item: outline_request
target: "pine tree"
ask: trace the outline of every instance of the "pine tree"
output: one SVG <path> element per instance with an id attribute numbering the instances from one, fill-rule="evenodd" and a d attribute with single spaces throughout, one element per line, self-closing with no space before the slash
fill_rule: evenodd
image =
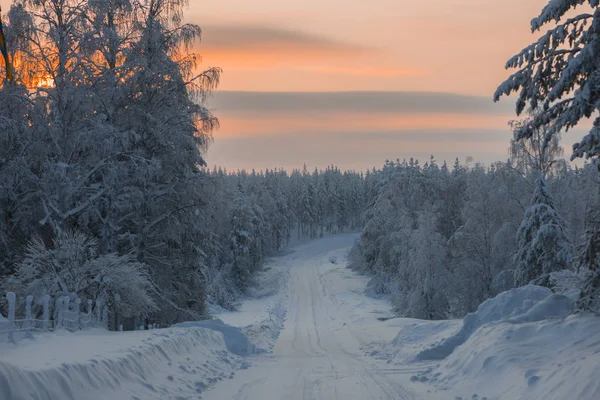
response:
<path id="1" fill-rule="evenodd" d="M 590 275 L 582 290 L 577 306 L 579 310 L 590 311 L 600 315 L 600 205 L 600 190 L 597 190 L 593 206 L 589 208 L 586 218 L 586 228 L 584 240 L 579 249 L 578 253 L 577 263 L 580 270 L 584 269 Z"/>
<path id="2" fill-rule="evenodd" d="M 527 106 L 536 112 L 535 116 L 517 127 L 515 133 L 516 139 L 530 138 L 540 129 L 547 129 L 545 133 L 548 140 L 562 131 L 575 127 L 582 119 L 589 118 L 600 109 L 600 72 L 597 67 L 596 49 L 600 46 L 600 8 L 597 0 L 550 0 L 537 17 L 531 20 L 531 32 L 540 31 L 545 25 L 556 22 L 557 26 L 550 29 L 534 43 L 524 49 L 507 62 L 506 68 L 518 69 L 497 90 L 493 100 L 498 101 L 501 96 L 515 92 L 519 92 L 516 110 L 519 115 Z M 595 158 L 600 156 L 600 117 L 596 117 L 590 131 L 580 142 L 575 144 L 572 157 Z M 592 9 L 592 13 L 584 13 L 571 17 L 566 15 L 570 10 L 581 6 L 586 2 Z"/>
<path id="3" fill-rule="evenodd" d="M 515 271 L 515 286 L 521 286 L 526 285 L 531 281 L 553 272 L 571 268 L 572 260 L 572 248 L 565 229 L 565 223 L 555 210 L 553 200 L 543 178 L 539 177 L 536 182 L 536 187 L 530 206 L 525 213 L 523 221 L 517 234 L 519 248 L 515 258 L 517 265 Z"/>

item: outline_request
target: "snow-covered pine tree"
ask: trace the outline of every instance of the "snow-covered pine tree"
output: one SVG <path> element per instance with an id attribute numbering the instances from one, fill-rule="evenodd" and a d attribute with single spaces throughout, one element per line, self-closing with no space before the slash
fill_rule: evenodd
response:
<path id="1" fill-rule="evenodd" d="M 597 112 L 600 108 L 600 71 L 597 64 L 597 50 L 600 46 L 600 3 L 596 0 L 550 0 L 538 16 L 531 21 L 532 32 L 540 31 L 543 26 L 552 23 L 556 24 L 531 45 L 527 47 L 507 62 L 506 67 L 518 69 L 497 90 L 493 98 L 497 102 L 502 95 L 508 95 L 513 92 L 519 92 L 516 110 L 518 115 L 528 106 L 540 113 L 519 127 L 515 133 L 517 139 L 530 138 L 537 129 L 547 126 L 546 136 L 551 137 L 576 126 L 582 119 L 595 117 L 592 127 L 586 136 L 579 142 L 574 144 L 572 158 L 583 157 L 592 159 L 597 165 L 600 154 L 600 117 Z M 571 17 L 571 11 L 585 5 L 590 10 Z M 589 283 L 595 290 L 600 288 L 600 279 Z"/>
<path id="2" fill-rule="evenodd" d="M 527 285 L 530 281 L 542 278 L 552 272 L 572 268 L 572 247 L 567 234 L 564 221 L 558 214 L 554 207 L 554 202 L 543 177 L 537 178 L 535 191 L 530 206 L 525 213 L 523 221 L 517 233 L 518 251 L 515 257 L 516 266 L 515 273 L 515 286 Z"/>
<path id="3" fill-rule="evenodd" d="M 597 0 L 550 0 L 537 17 L 531 20 L 532 32 L 540 31 L 543 26 L 556 22 L 557 26 L 550 29 L 531 45 L 525 48 L 507 62 L 506 68 L 518 69 L 496 90 L 493 100 L 498 101 L 501 96 L 519 92 L 516 110 L 519 115 L 527 106 L 537 112 L 533 118 L 518 126 L 515 132 L 516 139 L 531 138 L 538 129 L 547 129 L 545 135 L 549 138 L 575 126 L 584 118 L 590 118 L 600 110 L 600 71 L 597 66 L 596 51 L 600 45 L 600 7 Z M 580 142 L 575 144 L 572 157 L 584 157 L 596 159 L 600 154 L 600 116 L 597 116 L 589 133 Z M 571 17 L 569 11 L 581 7 L 586 2 L 592 10 Z"/>
<path id="4" fill-rule="evenodd" d="M 600 315 L 600 186 L 596 176 L 596 196 L 594 196 L 594 203 L 588 210 L 586 217 L 586 228 L 583 242 L 578 249 L 577 265 L 581 272 L 585 271 L 589 277 L 582 290 L 577 306 L 578 309 L 593 312 Z"/>
<path id="5" fill-rule="evenodd" d="M 250 199 L 242 190 L 238 190 L 234 198 L 231 220 L 231 225 L 230 248 L 232 256 L 232 276 L 234 280 L 234 284 L 243 291 L 250 285 L 255 266 L 253 260 L 253 251 L 255 247 L 256 238 L 252 237 L 257 227 L 254 224 L 256 218 Z"/>

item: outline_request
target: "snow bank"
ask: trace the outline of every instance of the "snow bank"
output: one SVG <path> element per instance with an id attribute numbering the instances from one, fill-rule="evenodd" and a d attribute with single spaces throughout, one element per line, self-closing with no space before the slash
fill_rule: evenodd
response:
<path id="1" fill-rule="evenodd" d="M 185 322 L 174 325 L 173 328 L 203 328 L 212 330 L 223 334 L 224 340 L 228 350 L 232 353 L 241 356 L 253 354 L 260 352 L 256 347 L 242 331 L 240 328 L 225 324 L 222 320 L 215 319 L 217 320 L 208 320 L 193 322 Z"/>
<path id="2" fill-rule="evenodd" d="M 245 327 L 242 330 L 260 350 L 271 352 L 284 326 L 287 312 L 285 308 L 281 302 L 276 302 L 269 310 L 269 318 Z"/>
<path id="3" fill-rule="evenodd" d="M 367 355 L 392 363 L 399 364 L 413 361 L 419 353 L 428 348 L 438 345 L 449 336 L 454 334 L 460 327 L 462 320 L 429 321 L 404 318 L 398 318 L 387 321 L 393 323 L 393 327 L 400 328 L 400 332 L 392 341 L 384 342 L 375 342 L 363 347 L 363 349 Z"/>
<path id="4" fill-rule="evenodd" d="M 247 294 L 238 311 L 233 311 L 213 309 L 213 315 L 224 320 L 227 324 L 238 327 L 241 333 L 247 337 L 254 346 L 256 352 L 271 352 L 284 326 L 287 312 L 285 306 L 287 289 L 290 273 L 291 260 L 298 256 L 295 251 L 291 251 L 268 262 L 263 270 L 256 275 L 254 285 L 248 289 Z"/>
<path id="5" fill-rule="evenodd" d="M 538 286 L 529 285 L 501 293 L 497 296 L 482 303 L 474 313 L 469 314 L 464 318 L 462 329 L 439 344 L 418 354 L 415 360 L 437 360 L 445 358 L 453 352 L 455 348 L 466 342 L 473 333 L 481 326 L 488 323 L 513 319 L 516 323 L 521 317 L 524 322 L 528 319 L 539 320 L 550 317 L 567 315 L 563 309 L 568 308 L 567 301 L 571 304 L 570 311 L 573 307 L 571 301 L 567 296 L 555 295 L 561 298 L 555 298 L 550 302 L 537 308 L 530 315 L 524 316 L 538 303 L 553 295 L 550 289 Z M 560 302 L 560 311 L 557 316 L 552 307 Z"/>
<path id="6" fill-rule="evenodd" d="M 517 324 L 495 324 L 483 326 L 472 335 L 466 343 L 458 348 L 434 370 L 419 377 L 420 381 L 427 380 L 440 390 L 441 398 L 471 399 L 476 393 L 480 398 L 520 400 L 540 399 L 551 400 L 575 399 L 582 400 L 598 400 L 600 391 L 600 318 L 587 315 L 573 315 L 565 318 Z M 555 302 L 563 304 L 558 297 L 545 303 L 545 307 Z M 541 315 L 532 308 L 532 314 Z"/>
<path id="7" fill-rule="evenodd" d="M 425 389 L 430 399 L 495 399 L 528 400 L 534 399 L 559 400 L 570 398 L 581 400 L 597 400 L 600 387 L 600 318 L 589 315 L 571 315 L 576 297 L 574 291 L 556 295 L 548 288 L 530 285 L 505 292 L 481 304 L 475 313 L 470 314 L 462 321 L 424 321 L 401 319 L 405 321 L 400 333 L 393 341 L 383 345 L 372 345 L 370 355 L 400 364 L 415 361 L 411 366 L 422 370 L 412 377 L 416 390 Z M 425 346 L 429 348 L 420 351 Z"/>
<path id="8" fill-rule="evenodd" d="M 68 334 L 60 333 L 36 336 L 32 341 L 13 346 L 1 348 L 2 356 L 0 363 L 0 399 L 74 400 L 83 398 L 91 400 L 108 399 L 114 400 L 127 399 L 182 399 L 197 395 L 207 387 L 218 381 L 233 377 L 236 370 L 248 366 L 244 360 L 228 351 L 223 335 L 211 329 L 195 328 L 176 328 L 158 330 L 120 333 L 101 331 Z"/>
<path id="9" fill-rule="evenodd" d="M 518 316 L 506 319 L 505 322 L 517 324 L 540 321 L 551 318 L 561 317 L 565 317 L 574 311 L 574 303 L 573 299 L 561 294 L 554 294 L 532 306 L 528 311 Z"/>

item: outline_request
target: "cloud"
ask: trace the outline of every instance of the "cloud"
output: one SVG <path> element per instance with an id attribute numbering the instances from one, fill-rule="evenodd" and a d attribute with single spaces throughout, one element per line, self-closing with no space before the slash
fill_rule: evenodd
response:
<path id="1" fill-rule="evenodd" d="M 314 72 L 339 75 L 361 76 L 386 77 L 386 78 L 400 76 L 420 76 L 429 74 L 428 71 L 421 69 L 414 69 L 390 67 L 366 66 L 343 66 L 324 65 L 320 66 L 309 66 L 301 67 L 298 69 Z"/>
<path id="2" fill-rule="evenodd" d="M 252 25 L 203 25 L 203 39 L 198 50 L 205 62 L 222 67 L 225 71 L 248 70 L 263 70 L 286 66 L 295 69 L 311 63 L 327 61 L 341 63 L 359 57 L 367 57 L 377 52 L 377 49 L 317 34 L 302 31 L 270 26 Z M 261 79 L 268 80 L 264 75 Z"/>
<path id="3" fill-rule="evenodd" d="M 271 49 L 282 49 L 290 52 L 300 49 L 305 49 L 346 53 L 361 53 L 373 51 L 373 49 L 358 45 L 337 40 L 320 35 L 299 31 L 270 26 L 248 25 L 203 25 L 203 47 L 225 50 L 248 51 Z"/>
<path id="4" fill-rule="evenodd" d="M 491 97 L 474 96 L 446 93 L 412 92 L 251 92 L 222 91 L 216 93 L 208 102 L 209 107 L 214 108 L 217 114 L 242 116 L 263 114 L 269 116 L 296 114 L 305 115 L 309 117 L 316 114 L 339 113 L 379 113 L 408 114 L 445 113 L 458 114 L 467 114 L 507 116 L 507 122 L 510 115 L 514 115 L 514 107 L 512 102 L 493 103 Z"/>
<path id="5" fill-rule="evenodd" d="M 220 120 L 220 128 L 216 135 L 221 138 L 238 137 L 251 137 L 271 135 L 287 135 L 303 132 L 337 133 L 372 132 L 392 132 L 434 129 L 452 131 L 475 129 L 496 129 L 509 132 L 507 121 L 510 117 L 502 115 L 457 114 L 441 113 L 413 113 L 409 114 L 373 112 L 325 112 L 321 111 L 317 112 L 310 111 L 302 114 L 265 112 L 247 113 L 240 115 L 223 112 L 216 112 Z"/>

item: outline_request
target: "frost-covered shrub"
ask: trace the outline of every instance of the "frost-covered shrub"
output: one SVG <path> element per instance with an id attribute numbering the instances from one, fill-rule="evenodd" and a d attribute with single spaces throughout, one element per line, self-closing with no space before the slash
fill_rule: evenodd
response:
<path id="1" fill-rule="evenodd" d="M 509 290 L 514 288 L 514 270 L 510 269 L 508 270 L 504 270 L 497 274 L 492 283 L 492 288 L 496 294 Z"/>
<path id="2" fill-rule="evenodd" d="M 38 300 L 47 294 L 52 297 L 51 304 L 59 297 L 75 295 L 83 299 L 90 299 L 107 305 L 112 314 L 116 313 L 123 317 L 128 317 L 145 314 L 155 309 L 155 303 L 152 297 L 152 286 L 146 272 L 146 266 L 133 260 L 130 256 L 120 256 L 116 254 L 97 255 L 97 241 L 80 232 L 66 232 L 56 236 L 51 246 L 47 247 L 40 238 L 33 239 L 27 247 L 24 259 L 17 266 L 15 277 L 19 283 L 22 291 L 21 296 L 32 295 Z"/>
<path id="3" fill-rule="evenodd" d="M 571 270 L 562 270 L 549 273 L 542 276 L 534 281 L 535 285 L 547 287 L 551 289 L 555 293 L 563 293 L 575 290 L 581 290 L 583 285 L 583 276 Z"/>
<path id="4" fill-rule="evenodd" d="M 235 285 L 231 284 L 234 280 L 232 274 L 232 269 L 230 264 L 225 264 L 221 265 L 216 265 L 211 267 L 205 266 L 202 270 L 207 289 L 207 299 L 209 303 L 218 305 L 229 310 L 235 310 L 241 294 Z"/>
<path id="5" fill-rule="evenodd" d="M 362 273 L 366 272 L 366 268 L 364 260 L 364 250 L 360 241 L 357 241 L 351 249 L 348 255 L 348 268 L 358 272 Z"/>

